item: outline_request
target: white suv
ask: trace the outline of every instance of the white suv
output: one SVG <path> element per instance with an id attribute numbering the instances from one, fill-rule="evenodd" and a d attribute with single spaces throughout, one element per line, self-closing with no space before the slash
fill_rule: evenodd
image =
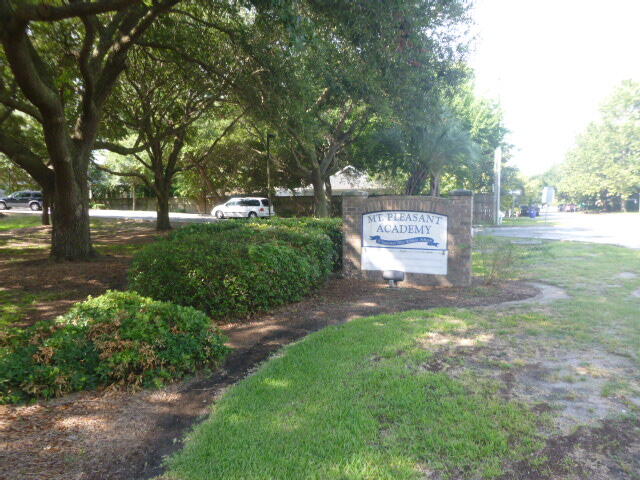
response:
<path id="1" fill-rule="evenodd" d="M 225 203 L 214 207 L 210 213 L 218 219 L 229 217 L 269 217 L 275 215 L 275 211 L 267 198 L 259 197 L 243 197 L 241 198 L 232 198 Z"/>

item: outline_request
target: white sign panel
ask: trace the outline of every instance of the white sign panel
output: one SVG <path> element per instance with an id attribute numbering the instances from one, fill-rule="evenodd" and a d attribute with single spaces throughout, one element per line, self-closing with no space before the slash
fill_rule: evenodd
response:
<path id="1" fill-rule="evenodd" d="M 396 270 L 412 273 L 446 275 L 448 254 L 447 245 L 447 216 L 430 212 L 390 210 L 366 213 L 362 215 L 362 243 L 361 266 L 362 270 Z"/>

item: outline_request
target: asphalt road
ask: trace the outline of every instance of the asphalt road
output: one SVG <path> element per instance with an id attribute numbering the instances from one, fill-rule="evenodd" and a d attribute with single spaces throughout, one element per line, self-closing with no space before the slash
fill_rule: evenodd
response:
<path id="1" fill-rule="evenodd" d="M 629 213 L 592 214 L 578 213 L 552 213 L 538 217 L 539 226 L 523 226 L 488 228 L 482 231 L 497 236 L 537 239 L 565 240 L 618 245 L 636 249 L 640 249 L 640 213 Z M 548 222 L 553 223 L 545 225 L 545 217 Z"/>
<path id="2" fill-rule="evenodd" d="M 499 236 L 520 238 L 577 241 L 619 245 L 640 250 L 640 213 L 587 214 L 583 213 L 550 213 L 537 218 L 538 226 L 522 226 L 486 228 L 481 232 Z M 97 218 L 129 219 L 155 221 L 156 215 L 155 211 L 108 210 L 90 210 L 90 217 Z M 179 213 L 170 213 L 170 221 L 177 222 L 203 223 L 218 221 L 210 215 Z M 28 209 L 12 209 L 7 212 L 25 213 L 39 215 L 41 212 L 33 212 Z"/>

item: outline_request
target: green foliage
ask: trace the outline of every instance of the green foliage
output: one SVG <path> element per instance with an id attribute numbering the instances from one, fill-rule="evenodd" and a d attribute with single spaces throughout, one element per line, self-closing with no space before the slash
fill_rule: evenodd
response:
<path id="1" fill-rule="evenodd" d="M 544 243 L 523 246 L 516 244 L 514 239 L 501 238 L 484 235 L 479 235 L 474 238 L 473 266 L 475 274 L 481 276 L 485 284 L 489 285 L 517 278 L 532 255 L 540 255 L 548 250 L 548 246 Z"/>
<path id="2" fill-rule="evenodd" d="M 604 207 L 610 196 L 626 196 L 640 191 L 640 82 L 624 81 L 601 109 L 601 119 L 590 124 L 583 134 L 579 136 L 576 147 L 568 153 L 566 161 L 562 166 L 560 173 L 559 189 L 562 196 L 576 202 L 599 200 Z"/>
<path id="3" fill-rule="evenodd" d="M 285 303 L 299 300 L 313 288 L 325 281 L 337 261 L 334 247 L 329 237 L 317 229 L 290 226 L 268 222 L 230 221 L 211 224 L 191 225 L 177 231 L 167 238 L 147 246 L 135 256 L 129 274 L 131 289 L 157 299 L 195 307 L 221 319 L 267 309 Z"/>
<path id="4" fill-rule="evenodd" d="M 25 189 L 37 189 L 38 185 L 34 181 L 25 171 L 11 161 L 0 152 L 0 189 L 3 189 L 8 194 L 14 191 Z"/>
<path id="5" fill-rule="evenodd" d="M 228 349 L 224 344 L 224 338 L 206 315 L 192 308 L 179 306 L 142 297 L 136 293 L 109 291 L 104 295 L 76 304 L 70 311 L 53 322 L 42 322 L 28 329 L 10 331 L 0 342 L 0 403 L 17 402 L 39 397 L 50 398 L 70 392 L 111 385 L 132 386 L 159 386 L 169 380 L 182 377 L 204 367 L 215 365 L 226 355 Z"/>
<path id="6" fill-rule="evenodd" d="M 342 219 L 338 218 L 320 218 L 310 217 L 288 218 L 275 217 L 268 219 L 235 219 L 231 221 L 202 224 L 192 224 L 181 228 L 171 233 L 171 238 L 178 238 L 196 233 L 202 233 L 206 232 L 213 233 L 223 232 L 248 226 L 251 228 L 265 228 L 265 225 L 290 229 L 300 233 L 314 231 L 322 233 L 328 236 L 331 240 L 333 247 L 333 271 L 336 272 L 342 269 L 342 246 L 343 242 Z"/>
<path id="7" fill-rule="evenodd" d="M 468 81 L 458 88 L 435 92 L 430 98 L 409 106 L 395 119 L 389 115 L 376 117 L 368 126 L 365 132 L 351 150 L 351 164 L 358 168 L 378 175 L 379 180 L 398 193 L 420 194 L 429 192 L 437 194 L 459 188 L 471 189 L 477 192 L 487 192 L 493 183 L 494 150 L 499 146 L 503 148 L 505 162 L 510 158 L 510 146 L 504 141 L 507 131 L 504 125 L 502 109 L 496 102 L 477 96 L 472 82 Z M 515 175 L 516 169 L 505 165 L 502 182 L 504 190 L 521 188 Z"/>
<path id="8" fill-rule="evenodd" d="M 466 47 L 461 27 L 467 22 L 469 3 L 463 0 L 439 2 L 437 8 L 425 1 L 410 2 L 402 0 L 383 2 L 314 2 L 308 9 L 301 3 L 295 4 L 297 20 L 295 31 L 305 42 L 280 42 L 271 22 L 264 24 L 256 22 L 257 28 L 251 42 L 257 71 L 268 72 L 268 79 L 255 74 L 250 78 L 261 83 L 252 90 L 254 96 L 243 99 L 249 105 L 262 105 L 256 115 L 277 134 L 278 152 L 286 170 L 303 179 L 306 185 L 313 184 L 315 216 L 330 216 L 326 185 L 331 176 L 347 165 L 349 147 L 361 137 L 371 119 L 377 115 L 396 121 L 409 104 L 426 104 L 423 100 L 442 88 L 455 86 L 462 75 L 459 60 Z"/>
<path id="9" fill-rule="evenodd" d="M 333 247 L 333 271 L 336 272 L 342 270 L 342 260 L 343 234 L 342 227 L 343 223 L 341 218 L 324 218 L 305 217 L 301 218 L 273 218 L 269 220 L 270 224 L 288 227 L 297 229 L 301 231 L 317 230 L 328 236 L 331 240 Z"/>

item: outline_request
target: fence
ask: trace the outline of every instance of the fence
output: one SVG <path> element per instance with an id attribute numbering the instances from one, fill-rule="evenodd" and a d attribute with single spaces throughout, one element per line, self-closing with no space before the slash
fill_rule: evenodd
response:
<path id="1" fill-rule="evenodd" d="M 495 223 L 495 216 L 494 195 L 490 193 L 482 193 L 478 194 L 474 194 L 473 211 L 473 224 L 476 225 L 491 224 Z"/>
<path id="2" fill-rule="evenodd" d="M 276 212 L 279 216 L 287 217 L 298 216 L 309 216 L 313 214 L 313 197 L 307 196 L 300 196 L 298 197 L 274 197 L 273 201 Z M 169 200 L 169 207 L 171 212 L 188 213 L 209 213 L 213 206 L 224 202 L 227 198 L 209 198 L 208 203 L 207 212 L 204 212 L 203 206 L 193 200 L 185 198 L 174 197 Z M 102 206 L 102 208 L 120 210 L 133 210 L 133 198 L 106 198 L 95 201 L 95 203 Z M 136 198 L 135 209 L 145 211 L 155 211 L 157 202 L 155 198 Z M 342 216 L 342 198 L 336 196 L 331 199 L 331 204 L 332 214 L 336 216 Z"/>

